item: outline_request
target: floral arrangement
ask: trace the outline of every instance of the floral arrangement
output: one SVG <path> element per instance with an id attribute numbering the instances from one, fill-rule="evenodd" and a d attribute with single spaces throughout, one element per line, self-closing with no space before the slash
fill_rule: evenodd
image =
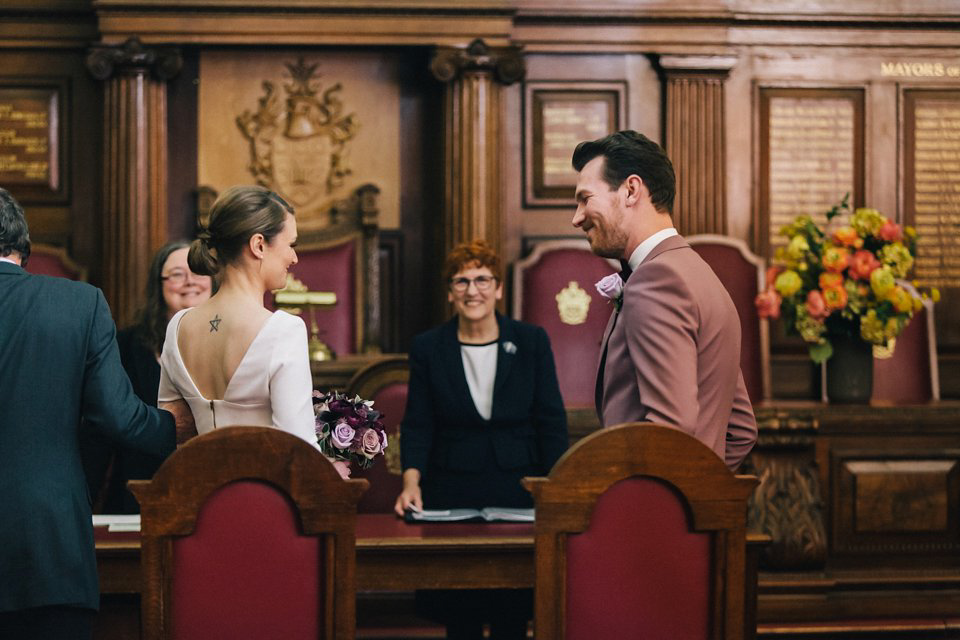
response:
<path id="1" fill-rule="evenodd" d="M 333 461 L 355 462 L 359 468 L 366 469 L 373 465 L 376 455 L 382 455 L 387 446 L 387 436 L 382 419 L 383 415 L 372 408 L 374 403 L 356 396 L 352 399 L 338 392 L 322 394 L 314 390 L 313 397 L 316 435 L 322 452 Z"/>
<path id="2" fill-rule="evenodd" d="M 910 227 L 903 228 L 873 209 L 860 208 L 853 211 L 848 224 L 834 228 L 833 220 L 843 212 L 849 213 L 848 195 L 828 212 L 826 230 L 819 228 L 808 215 L 801 215 L 779 232 L 788 238 L 788 246 L 777 249 L 775 263 L 767 272 L 767 289 L 757 296 L 756 303 L 760 317 L 778 318 L 782 315 L 788 332 L 800 335 L 810 346 L 810 356 L 817 364 L 829 359 L 833 352 L 831 340 L 841 336 L 857 336 L 869 344 L 892 348 L 892 340 L 899 335 L 914 313 L 922 307 L 923 301 L 896 281 L 905 278 L 913 265 L 916 248 L 916 232 Z M 939 292 L 935 289 L 931 291 L 934 302 L 939 299 Z"/>

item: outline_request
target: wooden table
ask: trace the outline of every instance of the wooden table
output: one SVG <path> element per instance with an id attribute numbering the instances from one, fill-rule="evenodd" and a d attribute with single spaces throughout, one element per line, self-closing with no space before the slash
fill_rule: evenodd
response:
<path id="1" fill-rule="evenodd" d="M 357 591 L 412 590 L 418 588 L 520 588 L 533 586 L 533 525 L 509 523 L 481 524 L 436 523 L 430 524 L 408 524 L 390 514 L 364 514 L 357 517 Z M 104 527 L 95 527 L 96 548 L 102 594 L 135 594 L 140 592 L 140 533 L 108 533 Z"/>

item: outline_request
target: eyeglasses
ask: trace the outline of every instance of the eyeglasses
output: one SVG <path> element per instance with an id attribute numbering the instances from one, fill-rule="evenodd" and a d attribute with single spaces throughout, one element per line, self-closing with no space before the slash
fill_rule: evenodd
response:
<path id="1" fill-rule="evenodd" d="M 181 286 L 187 281 L 188 277 L 192 277 L 195 281 L 202 277 L 191 272 L 180 270 L 176 270 L 164 276 L 161 276 L 161 281 L 169 282 L 172 286 Z"/>
<path id="2" fill-rule="evenodd" d="M 451 279 L 450 283 L 451 287 L 455 292 L 462 293 L 467 291 L 471 283 L 475 285 L 478 291 L 484 292 L 490 289 L 496 280 L 495 276 L 481 275 L 471 279 L 465 277 L 455 278 Z"/>

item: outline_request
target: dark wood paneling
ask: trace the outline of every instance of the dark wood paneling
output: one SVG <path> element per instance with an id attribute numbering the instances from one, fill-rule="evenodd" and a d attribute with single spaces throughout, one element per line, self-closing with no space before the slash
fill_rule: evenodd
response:
<path id="1" fill-rule="evenodd" d="M 199 56 L 196 49 L 185 49 L 183 53 L 183 67 L 178 75 L 169 81 L 167 86 L 168 106 L 167 116 L 168 146 L 168 238 L 172 240 L 179 239 L 191 239 L 195 231 L 196 194 L 198 175 L 197 147 L 198 143 L 198 118 Z"/>

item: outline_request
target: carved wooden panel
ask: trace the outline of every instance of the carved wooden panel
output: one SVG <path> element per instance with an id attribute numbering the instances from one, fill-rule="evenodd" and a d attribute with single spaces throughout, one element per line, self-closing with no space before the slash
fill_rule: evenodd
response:
<path id="1" fill-rule="evenodd" d="M 831 528 L 835 553 L 856 555 L 869 554 L 930 555 L 953 554 L 960 552 L 960 449 L 937 449 L 926 444 L 922 447 L 882 451 L 863 448 L 834 448 L 831 453 L 832 495 L 830 499 L 833 515 Z"/>

